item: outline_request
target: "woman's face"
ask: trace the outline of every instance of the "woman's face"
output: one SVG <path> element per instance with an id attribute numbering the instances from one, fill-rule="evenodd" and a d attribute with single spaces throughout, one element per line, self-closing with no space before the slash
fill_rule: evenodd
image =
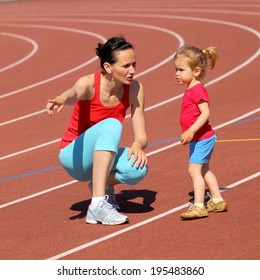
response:
<path id="1" fill-rule="evenodd" d="M 122 50 L 115 53 L 116 62 L 114 64 L 110 64 L 111 74 L 113 75 L 114 79 L 124 84 L 129 85 L 132 81 L 134 77 L 134 75 L 136 71 L 136 62 L 135 53 L 133 49 L 128 49 L 126 50 Z"/>

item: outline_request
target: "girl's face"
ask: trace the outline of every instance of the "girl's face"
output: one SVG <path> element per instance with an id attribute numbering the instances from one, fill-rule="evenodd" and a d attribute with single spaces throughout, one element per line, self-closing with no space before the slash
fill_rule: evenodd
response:
<path id="1" fill-rule="evenodd" d="M 189 85 L 194 81 L 196 80 L 194 73 L 195 75 L 195 73 L 190 67 L 187 62 L 187 59 L 184 57 L 178 57 L 174 62 L 175 67 L 176 71 L 176 78 L 179 84 L 181 85 L 185 84 Z"/>
<path id="2" fill-rule="evenodd" d="M 115 54 L 117 61 L 113 64 L 109 64 L 109 67 L 108 72 L 112 74 L 114 79 L 124 84 L 128 85 L 132 82 L 134 75 L 136 71 L 136 62 L 135 53 L 133 49 L 126 49 L 128 50 L 123 50 L 119 51 Z"/>

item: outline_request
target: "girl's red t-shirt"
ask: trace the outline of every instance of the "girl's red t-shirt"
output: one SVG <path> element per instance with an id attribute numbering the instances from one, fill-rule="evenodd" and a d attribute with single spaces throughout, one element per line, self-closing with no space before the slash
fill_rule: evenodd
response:
<path id="1" fill-rule="evenodd" d="M 182 129 L 182 132 L 184 132 L 190 128 L 195 122 L 201 113 L 198 107 L 198 105 L 200 101 L 204 101 L 209 103 L 209 97 L 208 93 L 203 84 L 198 84 L 186 90 L 185 91 L 182 100 L 181 110 L 180 117 L 180 121 Z M 207 121 L 201 129 L 195 133 L 194 137 L 193 137 L 192 141 L 196 141 L 205 139 L 209 138 L 214 135 L 214 131 L 208 121 Z"/>

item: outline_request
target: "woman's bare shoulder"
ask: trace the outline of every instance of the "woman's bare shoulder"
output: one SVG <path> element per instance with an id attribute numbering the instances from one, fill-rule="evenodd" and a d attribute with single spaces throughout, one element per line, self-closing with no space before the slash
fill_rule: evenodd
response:
<path id="1" fill-rule="evenodd" d="M 89 100 L 93 97 L 94 87 L 94 74 L 90 74 L 88 75 L 82 76 L 82 77 L 78 79 L 74 87 L 74 88 L 78 93 L 80 97 L 81 100 Z"/>

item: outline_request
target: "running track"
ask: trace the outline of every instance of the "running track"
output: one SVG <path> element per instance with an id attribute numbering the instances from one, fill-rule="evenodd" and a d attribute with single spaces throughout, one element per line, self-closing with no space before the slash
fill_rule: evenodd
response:
<path id="1" fill-rule="evenodd" d="M 61 259 L 143 260 L 147 259 L 170 260 L 208 260 L 258 260 L 260 256 L 259 222 L 260 218 L 259 200 L 260 190 L 259 152 L 260 148 L 259 63 L 259 29 L 260 1 L 163 0 L 101 1 L 38 0 L 18 2 L 0 3 L 0 107 L 1 115 L 0 164 L 0 259 L 22 259 L 26 260 Z M 135 45 L 138 60 L 136 77 L 144 84 L 146 95 L 146 108 L 147 128 L 150 144 L 147 150 L 149 162 L 149 174 L 145 180 L 133 188 L 120 186 L 115 190 L 122 209 L 130 218 L 130 224 L 112 227 L 87 225 L 84 220 L 91 197 L 85 183 L 73 181 L 60 167 L 58 160 L 59 139 L 64 131 L 71 113 L 71 107 L 66 107 L 62 114 L 50 119 L 45 112 L 46 101 L 69 87 L 81 76 L 99 70 L 99 64 L 93 53 L 97 43 L 120 33 Z M 179 215 L 192 199 L 192 186 L 187 174 L 188 148 L 180 145 L 179 138 L 180 133 L 179 120 L 180 98 L 184 89 L 175 82 L 172 60 L 175 50 L 184 43 L 197 45 L 202 48 L 214 45 L 219 48 L 222 57 L 208 77 L 207 87 L 211 97 L 211 124 L 215 127 L 218 139 L 211 166 L 216 174 L 230 208 L 227 213 L 211 214 L 209 218 L 185 222 L 180 220 Z M 132 142 L 131 124 L 128 116 L 124 123 L 123 145 L 128 145 Z"/>

